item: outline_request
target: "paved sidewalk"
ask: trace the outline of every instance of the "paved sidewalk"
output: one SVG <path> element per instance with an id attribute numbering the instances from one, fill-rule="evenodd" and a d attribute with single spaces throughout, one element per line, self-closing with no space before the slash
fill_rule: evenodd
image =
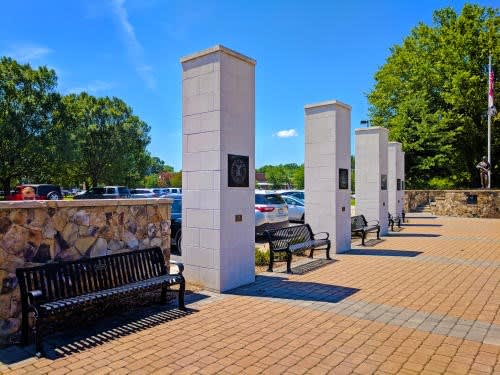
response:
<path id="1" fill-rule="evenodd" d="M 92 332 L 65 332 L 48 338 L 50 359 L 37 359 L 30 357 L 33 347 L 22 350 L 16 347 L 0 350 L 0 373 L 49 373 L 53 374 L 78 373 L 155 373 L 244 374 L 264 373 L 317 374 L 329 373 L 388 374 L 485 374 L 500 373 L 500 220 L 449 218 L 438 218 L 422 214 L 413 214 L 402 231 L 393 234 L 371 247 L 356 246 L 361 241 L 355 240 L 351 252 L 333 257 L 336 261 L 326 264 L 316 261 L 321 267 L 303 274 L 290 275 L 280 272 L 260 274 L 255 283 L 222 295 L 206 292 L 189 295 L 189 312 L 183 313 L 172 307 L 155 306 L 134 314 L 124 312 L 114 319 L 100 321 Z M 301 259 L 294 265 L 299 269 L 309 260 Z M 325 256 L 318 250 L 318 259 Z"/>

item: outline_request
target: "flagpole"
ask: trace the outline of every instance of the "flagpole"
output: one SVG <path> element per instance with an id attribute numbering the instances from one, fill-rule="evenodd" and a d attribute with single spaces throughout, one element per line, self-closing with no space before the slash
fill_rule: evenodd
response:
<path id="1" fill-rule="evenodd" d="M 491 188 L 491 170 L 492 166 L 491 155 L 491 112 L 492 111 L 488 110 L 488 132 L 487 136 L 488 140 L 488 161 L 490 165 L 490 167 L 488 171 L 488 188 Z M 490 95 L 491 75 L 491 71 L 492 57 L 493 56 L 489 55 L 489 60 L 488 81 L 488 95 Z"/>

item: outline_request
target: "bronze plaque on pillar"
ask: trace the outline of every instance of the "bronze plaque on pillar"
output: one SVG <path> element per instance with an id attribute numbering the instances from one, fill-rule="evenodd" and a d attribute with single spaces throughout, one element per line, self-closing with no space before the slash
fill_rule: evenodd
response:
<path id="1" fill-rule="evenodd" d="M 249 156 L 234 155 L 228 154 L 228 187 L 249 187 Z"/>

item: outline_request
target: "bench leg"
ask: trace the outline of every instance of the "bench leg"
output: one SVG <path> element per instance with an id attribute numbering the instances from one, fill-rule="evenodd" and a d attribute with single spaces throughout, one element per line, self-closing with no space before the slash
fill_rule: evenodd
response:
<path id="1" fill-rule="evenodd" d="M 380 226 L 377 231 L 377 239 L 380 240 Z"/>
<path id="2" fill-rule="evenodd" d="M 167 285 L 163 284 L 165 285 L 162 285 L 160 301 L 160 303 L 165 304 L 167 302 L 167 298 L 166 297 L 168 289 L 169 289 Z"/>
<path id="3" fill-rule="evenodd" d="M 182 310 L 186 310 L 185 303 L 185 280 L 183 276 L 180 283 L 179 294 L 179 309 Z"/>
<path id="4" fill-rule="evenodd" d="M 391 227 L 391 231 L 394 231 L 394 221 L 391 221 L 390 223 Z"/>
<path id="5" fill-rule="evenodd" d="M 36 312 L 35 315 L 34 329 L 35 343 L 35 349 L 36 353 L 35 356 L 39 358 L 41 357 L 45 357 L 45 352 L 43 348 L 42 336 L 41 321 L 41 320 Z"/>
<path id="6" fill-rule="evenodd" d="M 273 272 L 274 253 L 271 249 L 269 252 L 269 266 L 267 271 L 269 272 Z"/>
<path id="7" fill-rule="evenodd" d="M 292 254 L 289 250 L 287 253 L 287 273 L 292 273 L 291 267 L 292 255 Z"/>
<path id="8" fill-rule="evenodd" d="M 309 258 L 313 258 L 314 248 L 311 248 L 309 256 Z"/>
<path id="9" fill-rule="evenodd" d="M 365 244 L 365 240 L 366 232 L 363 231 L 362 234 L 362 246 L 366 245 Z"/>
<path id="10" fill-rule="evenodd" d="M 400 227 L 401 229 L 401 219 L 399 219 L 397 224 L 399 229 Z"/>
<path id="11" fill-rule="evenodd" d="M 330 253 L 331 244 L 330 242 L 327 246 L 326 251 L 326 259 L 331 260 Z"/>

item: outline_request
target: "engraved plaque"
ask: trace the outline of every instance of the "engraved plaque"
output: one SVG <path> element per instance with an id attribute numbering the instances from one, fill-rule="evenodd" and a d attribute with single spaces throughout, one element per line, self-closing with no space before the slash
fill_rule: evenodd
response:
<path id="1" fill-rule="evenodd" d="M 387 175 L 383 174 L 381 176 L 381 190 L 387 190 Z"/>
<path id="2" fill-rule="evenodd" d="M 349 180 L 348 177 L 348 169 L 339 168 L 339 189 L 348 189 Z"/>
<path id="3" fill-rule="evenodd" d="M 228 187 L 249 187 L 249 156 L 234 155 L 228 154 Z"/>

